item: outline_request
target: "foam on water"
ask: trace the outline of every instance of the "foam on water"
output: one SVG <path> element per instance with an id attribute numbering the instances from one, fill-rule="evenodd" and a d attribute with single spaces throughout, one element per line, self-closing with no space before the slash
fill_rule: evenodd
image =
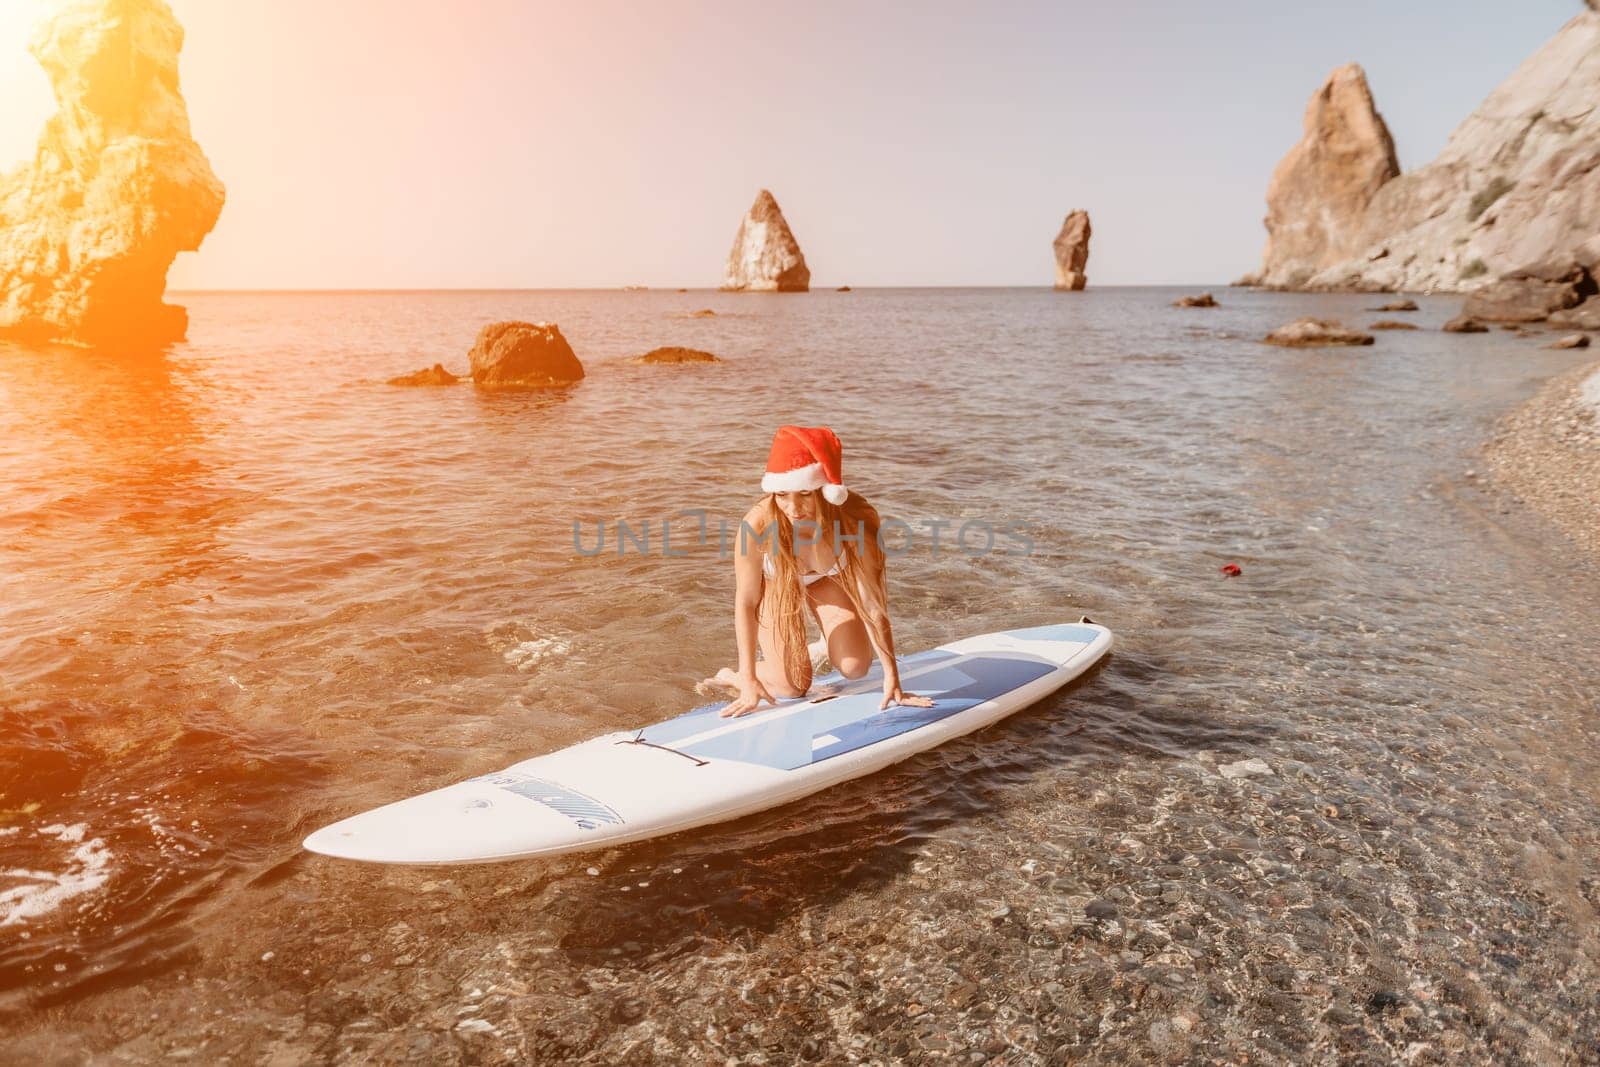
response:
<path id="1" fill-rule="evenodd" d="M 557 637 L 548 637 L 518 643 L 503 653 L 505 661 L 521 671 L 530 670 L 547 657 L 566 655 L 570 650 L 570 641 Z"/>
<path id="2" fill-rule="evenodd" d="M 34 837 L 51 838 L 72 847 L 59 871 L 12 868 L 0 869 L 0 879 L 24 883 L 0 892 L 0 929 L 38 918 L 56 911 L 68 902 L 98 889 L 108 881 L 114 855 L 99 837 L 85 839 L 89 827 L 86 823 L 54 824 L 34 830 Z M 17 833 L 19 828 L 12 828 L 4 833 Z"/>
<path id="3" fill-rule="evenodd" d="M 533 670 L 543 662 L 568 656 L 572 648 L 572 634 L 563 632 L 540 633 L 528 623 L 518 621 L 493 627 L 485 634 L 489 646 L 499 654 L 507 664 L 522 672 Z"/>

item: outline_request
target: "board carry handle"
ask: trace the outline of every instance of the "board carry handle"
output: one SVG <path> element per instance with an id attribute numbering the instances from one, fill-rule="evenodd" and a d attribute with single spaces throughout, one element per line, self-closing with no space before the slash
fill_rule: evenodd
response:
<path id="1" fill-rule="evenodd" d="M 635 737 L 616 741 L 615 744 L 622 745 L 638 745 L 668 752 L 690 760 L 698 766 L 708 765 L 708 761 L 679 750 L 645 740 L 642 729 Z"/>

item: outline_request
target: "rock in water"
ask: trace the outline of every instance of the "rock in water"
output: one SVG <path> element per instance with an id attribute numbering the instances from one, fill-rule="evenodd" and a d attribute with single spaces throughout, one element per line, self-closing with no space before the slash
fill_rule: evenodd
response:
<path id="1" fill-rule="evenodd" d="M 1550 325 L 1563 328 L 1573 328 L 1585 330 L 1600 330 L 1600 296 L 1591 296 L 1578 306 L 1553 313 L 1548 320 Z"/>
<path id="2" fill-rule="evenodd" d="M 1067 215 L 1060 230 L 1053 243 L 1056 265 L 1055 289 L 1059 290 L 1082 291 L 1087 283 L 1086 268 L 1089 252 L 1089 243 L 1092 231 L 1088 212 L 1083 210 L 1075 210 Z"/>
<path id="3" fill-rule="evenodd" d="M 1173 306 L 1183 308 L 1213 308 L 1219 306 L 1211 292 L 1207 292 L 1196 296 L 1184 296 L 1175 301 Z"/>
<path id="4" fill-rule="evenodd" d="M 1578 333 L 1566 336 L 1559 339 L 1547 347 L 1553 349 L 1582 349 L 1590 346 L 1590 338 L 1585 334 Z"/>
<path id="5" fill-rule="evenodd" d="M 720 358 L 706 351 L 674 346 L 667 346 L 654 349 L 637 358 L 634 362 L 642 364 L 675 364 L 705 362 L 719 362 Z"/>
<path id="6" fill-rule="evenodd" d="M 1472 293 L 1462 309 L 1465 316 L 1485 321 L 1518 323 L 1543 321 L 1555 313 L 1578 306 L 1596 293 L 1595 281 L 1583 265 L 1569 261 L 1557 261 L 1518 269 Z"/>
<path id="7" fill-rule="evenodd" d="M 1380 320 L 1369 324 L 1368 330 L 1415 330 L 1420 329 L 1415 324 L 1398 320 Z"/>
<path id="8" fill-rule="evenodd" d="M 1488 326 L 1474 319 L 1461 315 L 1444 323 L 1441 328 L 1444 332 L 1461 333 L 1486 333 L 1490 331 Z"/>
<path id="9" fill-rule="evenodd" d="M 1392 138 L 1374 102 L 1362 68 L 1355 63 L 1335 69 L 1309 102 L 1304 116 L 1302 140 L 1277 164 L 1267 191 L 1268 212 L 1265 221 L 1269 236 L 1261 270 L 1244 282 L 1273 288 L 1300 288 L 1319 271 L 1349 258 L 1362 247 L 1364 212 L 1382 187 L 1401 173 Z"/>
<path id="10" fill-rule="evenodd" d="M 1414 300 L 1403 299 L 1383 304 L 1373 310 L 1384 312 L 1408 312 L 1420 310 Z"/>
<path id="11" fill-rule="evenodd" d="M 1348 259 L 1323 270 L 1309 280 L 1306 287 L 1465 292 L 1528 263 L 1570 257 L 1596 233 L 1595 205 L 1600 202 L 1600 38 L 1600 11 L 1585 9 L 1490 94 L 1454 132 L 1435 161 L 1383 185 L 1366 210 L 1359 247 Z M 1594 258 L 1575 257 L 1592 269 Z"/>
<path id="12" fill-rule="evenodd" d="M 728 259 L 722 290 L 804 292 L 809 290 L 810 273 L 800 248 L 775 199 L 768 190 L 762 189 L 740 225 Z"/>
<path id="13" fill-rule="evenodd" d="M 1264 339 L 1265 343 L 1292 347 L 1372 345 L 1375 340 L 1372 335 L 1347 328 L 1335 321 L 1308 317 L 1296 320 L 1269 333 Z"/>
<path id="14" fill-rule="evenodd" d="M 191 133 L 177 72 L 184 33 L 165 0 L 70 0 L 35 33 L 29 48 L 51 80 L 58 109 L 41 132 L 33 162 L 0 178 L 0 330 L 35 339 L 87 344 L 154 345 L 182 339 L 188 326 L 185 309 L 162 303 L 168 269 L 179 251 L 195 251 L 218 220 L 225 192 Z"/>
<path id="15" fill-rule="evenodd" d="M 387 384 L 402 386 L 436 386 L 456 384 L 460 378 L 446 370 L 441 364 L 436 363 L 430 368 L 419 370 L 411 374 L 389 379 Z"/>
<path id="16" fill-rule="evenodd" d="M 585 371 L 556 324 L 507 321 L 487 325 L 482 328 L 470 353 L 474 384 L 481 386 L 535 387 L 565 384 L 583 379 Z"/>

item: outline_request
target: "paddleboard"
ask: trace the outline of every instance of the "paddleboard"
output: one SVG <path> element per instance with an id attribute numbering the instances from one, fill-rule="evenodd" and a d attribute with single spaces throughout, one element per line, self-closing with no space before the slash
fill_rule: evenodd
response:
<path id="1" fill-rule="evenodd" d="M 1107 628 L 1085 621 L 982 634 L 900 658 L 901 687 L 935 701 L 930 708 L 895 706 L 882 710 L 881 664 L 856 681 L 833 674 L 816 679 L 810 693 L 735 719 L 718 716 L 724 700 L 640 729 L 612 733 L 334 823 L 306 837 L 304 848 L 329 856 L 360 861 L 402 864 L 454 864 L 511 860 L 615 846 L 749 815 L 867 774 L 995 722 L 1045 697 L 1093 666 L 1111 649 L 1112 633 Z"/>

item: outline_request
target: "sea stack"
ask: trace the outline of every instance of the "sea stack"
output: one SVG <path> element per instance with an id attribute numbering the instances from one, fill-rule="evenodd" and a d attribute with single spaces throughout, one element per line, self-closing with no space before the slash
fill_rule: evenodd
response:
<path id="1" fill-rule="evenodd" d="M 727 263 L 721 289 L 735 291 L 808 292 L 810 273 L 801 250 L 774 197 L 768 190 L 762 188 L 739 227 Z"/>
<path id="2" fill-rule="evenodd" d="M 195 250 L 217 222 L 226 194 L 199 145 L 192 139 L 185 103 L 179 89 L 178 58 L 185 34 L 165 0 L 69 0 L 35 32 L 29 48 L 52 82 L 57 110 L 44 127 L 32 162 L 0 178 L 0 332 L 37 340 L 94 345 L 159 345 L 185 337 L 187 311 L 163 302 L 167 272 L 178 252 Z"/>
<path id="3" fill-rule="evenodd" d="M 1060 230 L 1053 243 L 1056 265 L 1055 290 L 1081 291 L 1087 286 L 1086 266 L 1089 254 L 1089 243 L 1092 231 L 1088 212 L 1084 210 L 1074 210 L 1067 215 Z"/>
<path id="4" fill-rule="evenodd" d="M 1263 272 L 1251 281 L 1294 288 L 1384 291 L 1470 291 L 1534 265 L 1575 261 L 1593 273 L 1600 265 L 1594 257 L 1595 205 L 1600 203 L 1600 173 L 1595 148 L 1600 136 L 1600 13 L 1593 0 L 1488 96 L 1453 132 L 1445 148 L 1432 163 L 1381 183 L 1362 213 L 1357 241 L 1344 256 L 1300 278 L 1312 260 L 1285 262 L 1282 271 L 1271 252 L 1278 237 L 1274 231 Z M 1330 201 L 1306 201 L 1303 220 L 1326 212 L 1342 218 L 1343 211 Z"/>
<path id="5" fill-rule="evenodd" d="M 1365 212 L 1380 189 L 1401 173 L 1392 138 L 1376 107 L 1362 67 L 1350 63 L 1333 71 L 1309 102 L 1303 120 L 1303 137 L 1279 163 L 1269 183 L 1265 224 L 1269 234 L 1261 271 L 1246 282 L 1270 288 L 1300 288 L 1320 270 L 1349 258 L 1361 248 Z"/>

